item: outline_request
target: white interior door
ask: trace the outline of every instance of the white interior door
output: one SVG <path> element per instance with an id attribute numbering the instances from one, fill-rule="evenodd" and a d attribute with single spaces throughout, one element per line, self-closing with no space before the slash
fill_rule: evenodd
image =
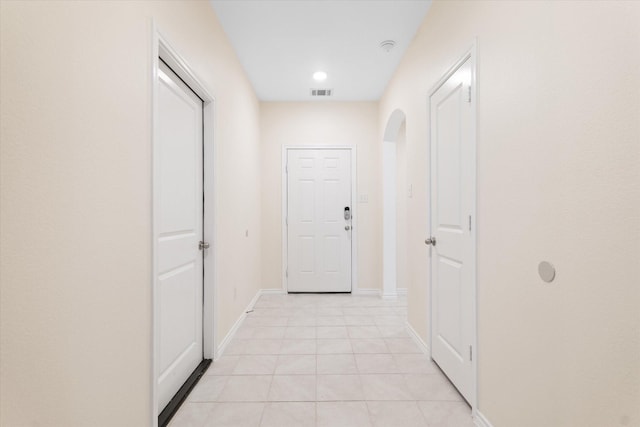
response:
<path id="1" fill-rule="evenodd" d="M 159 322 L 158 345 L 158 403 L 161 411 L 203 359 L 202 337 L 203 275 L 203 256 L 199 246 L 203 231 L 203 102 L 161 61 L 158 73 L 158 155 L 157 162 L 159 182 L 156 194 L 159 199 L 156 223 L 157 273 L 156 284 L 157 304 L 156 308 Z"/>
<path id="2" fill-rule="evenodd" d="M 345 217 L 345 209 L 351 214 L 351 151 L 347 149 L 289 149 L 287 161 L 288 205 L 287 212 L 288 292 L 351 292 L 352 247 L 351 236 L 352 220 Z"/>
<path id="3" fill-rule="evenodd" d="M 431 146 L 431 227 L 433 240 L 431 254 L 432 331 L 432 357 L 462 394 L 469 402 L 473 402 L 474 384 L 474 374 L 472 360 L 472 348 L 475 338 L 475 240 L 472 229 L 475 200 L 475 138 L 473 130 L 473 112 L 471 100 L 472 59 L 467 59 L 437 90 L 430 98 Z"/>

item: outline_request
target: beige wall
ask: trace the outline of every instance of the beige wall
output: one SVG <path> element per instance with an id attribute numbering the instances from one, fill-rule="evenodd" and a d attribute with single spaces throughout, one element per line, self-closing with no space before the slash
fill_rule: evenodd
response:
<path id="1" fill-rule="evenodd" d="M 145 426 L 151 424 L 151 64 L 152 20 L 189 63 L 216 98 L 216 142 L 219 148 L 216 169 L 219 203 L 216 219 L 218 227 L 218 258 L 219 310 L 218 338 L 223 337 L 257 291 L 260 281 L 259 104 L 207 1 L 155 2 L 75 2 L 1 1 L 0 5 L 1 25 L 0 91 L 1 95 L 1 258 L 0 426 Z"/>
<path id="2" fill-rule="evenodd" d="M 152 18 L 216 97 L 218 228 L 219 339 L 225 335 L 259 287 L 281 287 L 280 158 L 282 144 L 356 144 L 358 148 L 358 191 L 369 195 L 369 204 L 359 204 L 359 287 L 381 289 L 381 251 L 380 136 L 391 112 L 398 107 L 406 113 L 406 185 L 413 185 L 414 197 L 406 200 L 409 236 L 427 234 L 427 92 L 477 36 L 479 49 L 478 174 L 479 409 L 496 427 L 640 425 L 640 262 L 640 31 L 640 4 L 635 2 L 436 2 L 380 102 L 376 103 L 259 103 L 207 2 L 16 2 L 0 1 L 0 183 L 0 425 L 133 426 L 150 424 L 151 305 L 151 124 L 150 63 Z M 427 340 L 427 251 L 421 239 L 407 238 L 410 323 Z M 559 276 L 551 286 L 540 283 L 535 266 L 543 258 L 556 264 Z"/>
<path id="3" fill-rule="evenodd" d="M 379 125 L 382 130 L 393 109 L 400 108 L 406 113 L 408 181 L 414 188 L 414 197 L 408 200 L 409 230 L 427 235 L 427 95 L 432 86 L 478 37 L 478 245 L 479 409 L 495 427 L 547 427 L 640 425 L 640 160 L 640 2 L 534 2 L 436 1 L 381 100 Z M 417 240 L 409 242 L 409 312 L 411 325 L 427 340 L 428 331 L 426 246 Z M 557 266 L 557 279 L 551 284 L 544 284 L 537 275 L 537 264 L 545 259 Z"/>
<path id="4" fill-rule="evenodd" d="M 282 288 L 282 232 L 281 223 L 282 199 L 281 170 L 283 145 L 355 145 L 357 149 L 357 193 L 368 195 L 368 203 L 358 203 L 357 221 L 358 233 L 357 252 L 358 288 L 381 290 L 381 225 L 380 158 L 377 123 L 378 115 L 377 102 L 309 102 L 305 103 L 283 102 L 261 102 L 262 173 L 262 267 L 264 288 Z"/>

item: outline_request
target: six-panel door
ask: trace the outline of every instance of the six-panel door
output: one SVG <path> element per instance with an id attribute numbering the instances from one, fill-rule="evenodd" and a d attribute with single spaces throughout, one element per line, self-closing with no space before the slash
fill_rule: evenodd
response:
<path id="1" fill-rule="evenodd" d="M 345 207 L 351 214 L 351 151 L 347 149 L 289 149 L 287 159 L 287 189 L 288 195 L 287 220 L 288 274 L 287 283 L 289 292 L 351 292 L 351 219 L 345 218 Z"/>

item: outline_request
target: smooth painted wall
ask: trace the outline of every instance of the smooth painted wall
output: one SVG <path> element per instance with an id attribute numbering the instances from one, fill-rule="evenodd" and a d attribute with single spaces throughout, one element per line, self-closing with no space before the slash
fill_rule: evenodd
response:
<path id="1" fill-rule="evenodd" d="M 1 189 L 0 422 L 2 426 L 147 426 L 152 424 L 151 188 L 152 142 L 151 128 L 152 22 L 183 57 L 216 98 L 215 142 L 217 146 L 216 171 L 217 207 L 216 276 L 218 285 L 217 336 L 221 341 L 259 288 L 261 263 L 259 103 L 208 2 L 16 1 L 0 1 Z"/>
<path id="2" fill-rule="evenodd" d="M 408 226 L 412 233 L 428 236 L 428 95 L 433 86 L 478 38 L 477 233 L 478 344 L 477 353 L 479 368 L 478 408 L 495 427 L 640 426 L 640 2 L 522 1 L 514 2 L 464 1 L 435 1 L 380 102 L 380 134 L 392 112 L 398 108 L 406 113 L 407 183 L 413 185 L 414 197 L 407 201 Z M 428 249 L 419 239 L 409 239 L 409 322 L 428 343 Z M 557 267 L 556 281 L 544 284 L 537 275 L 537 264 L 546 259 Z"/>
<path id="3" fill-rule="evenodd" d="M 282 289 L 282 147 L 286 145 L 351 145 L 357 148 L 357 195 L 368 195 L 368 202 L 357 204 L 357 249 L 358 288 L 380 290 L 382 286 L 381 253 L 382 227 L 381 207 L 382 203 L 380 172 L 380 157 L 377 128 L 378 107 L 376 102 L 321 102 L 261 102 L 262 192 L 262 258 L 263 288 Z"/>

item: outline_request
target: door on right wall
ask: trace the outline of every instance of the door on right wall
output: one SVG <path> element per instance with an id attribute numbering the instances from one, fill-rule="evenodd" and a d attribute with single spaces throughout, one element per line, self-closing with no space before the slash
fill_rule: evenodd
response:
<path id="1" fill-rule="evenodd" d="M 431 146 L 430 151 L 431 230 L 433 234 L 426 243 L 431 245 L 431 335 L 432 357 L 464 397 L 473 405 L 475 376 L 473 364 L 475 333 L 475 243 L 473 221 L 475 210 L 475 141 L 471 92 L 473 65 L 471 56 L 458 67 L 430 97 Z"/>

